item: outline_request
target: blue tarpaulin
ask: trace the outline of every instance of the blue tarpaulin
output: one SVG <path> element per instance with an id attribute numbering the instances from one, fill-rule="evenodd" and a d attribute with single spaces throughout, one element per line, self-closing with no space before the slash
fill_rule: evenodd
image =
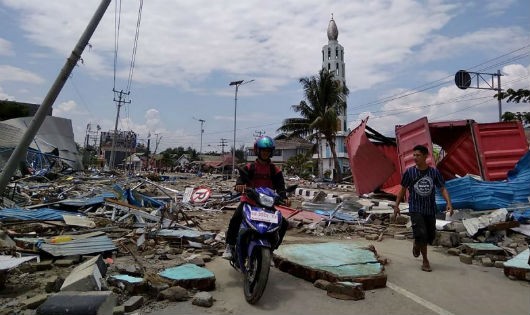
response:
<path id="1" fill-rule="evenodd" d="M 114 185 L 114 189 L 120 194 L 120 196 L 130 204 L 139 207 L 143 207 L 162 208 L 166 206 L 166 203 L 144 195 L 135 191 L 133 191 L 129 188 L 123 189 L 118 185 Z"/>
<path id="2" fill-rule="evenodd" d="M 527 152 L 519 161 L 513 169 L 509 171 L 507 180 L 503 181 L 481 181 L 469 176 L 450 180 L 446 182 L 446 187 L 451 197 L 453 208 L 459 209 L 487 210 L 510 207 L 512 205 L 529 202 L 528 198 L 530 195 L 530 152 Z M 446 203 L 438 191 L 436 197 L 436 202 L 439 210 L 445 209 Z"/>

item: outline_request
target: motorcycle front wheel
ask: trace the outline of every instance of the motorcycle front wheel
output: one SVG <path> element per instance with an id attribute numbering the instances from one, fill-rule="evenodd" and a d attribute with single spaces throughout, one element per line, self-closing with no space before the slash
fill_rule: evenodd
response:
<path id="1" fill-rule="evenodd" d="M 244 276 L 244 292 L 246 301 L 250 304 L 255 304 L 261 297 L 265 289 L 268 279 L 271 261 L 271 252 L 270 248 L 260 247 L 253 251 L 252 256 L 249 258 L 247 271 Z"/>

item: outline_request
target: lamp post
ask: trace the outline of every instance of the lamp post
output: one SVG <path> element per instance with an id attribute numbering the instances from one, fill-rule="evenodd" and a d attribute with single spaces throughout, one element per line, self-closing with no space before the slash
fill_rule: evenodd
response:
<path id="1" fill-rule="evenodd" d="M 198 119 L 194 117 L 192 118 L 200 122 L 201 123 L 200 132 L 200 149 L 199 154 L 202 155 L 202 144 L 203 134 L 204 132 L 203 125 L 205 122 L 205 120 L 203 119 Z"/>
<path id="2" fill-rule="evenodd" d="M 244 81 L 246 80 L 241 80 L 237 81 L 234 81 L 230 82 L 229 86 L 234 86 L 236 87 L 235 92 L 234 113 L 234 122 L 233 137 L 233 141 L 232 162 L 232 176 L 236 175 L 235 174 L 235 161 L 236 141 L 236 127 L 237 107 L 237 97 L 239 86 L 249 83 L 253 82 L 255 80 Z"/>

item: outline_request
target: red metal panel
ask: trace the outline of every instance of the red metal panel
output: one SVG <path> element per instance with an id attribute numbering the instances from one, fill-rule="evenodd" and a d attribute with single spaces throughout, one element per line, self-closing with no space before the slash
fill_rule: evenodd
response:
<path id="1" fill-rule="evenodd" d="M 517 162 L 528 150 L 528 145 L 521 122 L 500 122 L 498 123 L 490 123 L 474 124 L 473 129 L 475 136 L 480 161 L 482 165 L 484 179 L 492 181 L 499 180 L 503 180 L 507 178 L 507 171 L 513 168 Z"/>
<path id="2" fill-rule="evenodd" d="M 397 147 L 394 145 L 385 144 L 381 143 L 374 143 L 375 146 L 393 163 L 394 167 L 394 171 L 390 177 L 384 182 L 381 188 L 386 188 L 401 184 L 400 183 L 401 179 L 401 174 L 399 165 L 399 161 L 397 151 Z"/>
<path id="3" fill-rule="evenodd" d="M 396 126 L 396 139 L 398 147 L 398 156 L 400 164 L 400 170 L 402 174 L 408 167 L 415 165 L 413 157 L 413 148 L 417 145 L 423 145 L 429 149 L 429 157 L 427 158 L 427 162 L 430 166 L 434 166 L 434 160 L 432 154 L 432 149 L 433 149 L 427 118 L 423 117 L 409 124 L 401 126 Z"/>
<path id="4" fill-rule="evenodd" d="M 367 119 L 362 121 L 360 125 L 349 133 L 346 139 L 346 147 L 348 155 L 350 168 L 351 169 L 357 194 L 361 195 L 367 193 L 373 192 L 377 188 L 381 186 L 393 173 L 395 169 L 393 164 L 375 145 L 370 142 L 365 133 Z"/>
<path id="5" fill-rule="evenodd" d="M 449 148 L 445 148 L 446 154 L 444 158 L 437 164 L 437 167 L 445 179 L 451 179 L 457 177 L 454 175 L 464 176 L 468 174 L 473 174 L 481 176 L 481 173 L 476 154 L 475 146 L 471 131 L 471 126 L 468 126 L 467 131 L 452 143 L 451 143 Z M 437 139 L 433 139 L 434 142 L 438 144 Z"/>

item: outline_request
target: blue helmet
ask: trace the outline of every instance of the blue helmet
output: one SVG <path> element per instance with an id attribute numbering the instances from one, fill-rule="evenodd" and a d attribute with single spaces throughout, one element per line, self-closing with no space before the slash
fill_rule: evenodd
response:
<path id="1" fill-rule="evenodd" d="M 269 149 L 273 151 L 274 151 L 275 147 L 275 143 L 273 139 L 271 137 L 267 136 L 262 136 L 257 139 L 256 140 L 254 144 L 254 151 L 256 155 L 259 155 L 259 150 L 264 149 Z"/>

